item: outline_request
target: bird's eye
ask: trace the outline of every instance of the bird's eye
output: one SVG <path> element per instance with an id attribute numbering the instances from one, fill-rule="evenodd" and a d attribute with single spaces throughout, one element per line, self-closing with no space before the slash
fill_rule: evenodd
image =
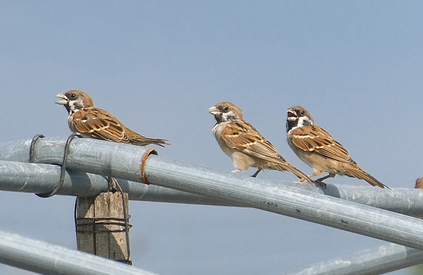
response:
<path id="1" fill-rule="evenodd" d="M 228 105 L 227 107 L 226 105 L 223 109 L 223 111 L 227 112 L 229 109 Z"/>
<path id="2" fill-rule="evenodd" d="M 69 97 L 71 99 L 75 99 L 76 98 L 76 94 L 70 94 Z"/>
<path id="3" fill-rule="evenodd" d="M 304 110 L 301 110 L 300 112 L 300 116 L 304 116 L 305 114 Z"/>

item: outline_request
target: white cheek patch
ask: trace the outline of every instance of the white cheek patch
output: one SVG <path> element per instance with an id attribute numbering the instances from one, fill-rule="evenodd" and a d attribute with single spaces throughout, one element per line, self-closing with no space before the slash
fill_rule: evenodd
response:
<path id="1" fill-rule="evenodd" d="M 74 101 L 70 101 L 69 103 L 69 107 L 70 113 L 77 113 L 75 112 L 80 111 L 76 108 L 75 104 L 76 105 Z"/>
<path id="2" fill-rule="evenodd" d="M 313 124 L 313 122 L 306 116 L 302 117 L 301 116 L 298 120 L 298 125 L 299 127 L 304 126 L 314 125 Z"/>
<path id="3" fill-rule="evenodd" d="M 79 98 L 78 100 L 74 100 L 69 102 L 69 107 L 71 112 L 74 113 L 78 111 L 84 107 L 83 104 L 83 103 Z"/>
<path id="4" fill-rule="evenodd" d="M 227 113 L 222 113 L 223 122 L 224 121 L 229 121 L 229 119 L 231 115 L 230 114 L 232 113 L 229 112 Z"/>
<path id="5" fill-rule="evenodd" d="M 288 134 L 289 134 L 294 130 L 301 127 L 306 126 L 313 125 L 313 121 L 309 118 L 306 116 L 301 116 L 303 117 L 296 118 L 292 117 L 288 117 L 287 120 L 286 129 Z M 291 122 L 297 120 L 297 123 L 292 124 Z M 292 128 L 289 128 L 290 127 Z"/>
<path id="6" fill-rule="evenodd" d="M 238 119 L 237 115 L 232 111 L 230 111 L 226 113 L 222 113 L 222 117 L 223 121 L 233 121 Z"/>

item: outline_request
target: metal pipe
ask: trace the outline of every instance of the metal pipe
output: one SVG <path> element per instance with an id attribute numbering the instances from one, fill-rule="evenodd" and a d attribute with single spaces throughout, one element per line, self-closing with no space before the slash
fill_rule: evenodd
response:
<path id="1" fill-rule="evenodd" d="M 328 184 L 328 188 L 324 190 L 313 188 L 307 188 L 311 191 L 317 192 L 321 191 L 328 195 L 357 202 L 374 206 L 396 212 L 414 216 L 423 216 L 423 212 L 421 200 L 423 200 L 423 191 L 412 189 L 396 189 L 385 196 L 378 196 L 378 189 L 373 187 L 339 186 Z M 5 191 L 36 193 L 42 193 L 51 190 L 57 185 L 60 174 L 60 168 L 56 165 L 28 163 L 8 161 L 0 161 L 0 190 Z M 193 204 L 225 206 L 236 206 L 241 207 L 245 205 L 198 195 L 153 185 L 141 184 L 137 182 L 119 179 L 119 183 L 124 192 L 128 192 L 130 200 Z M 82 197 L 94 196 L 106 191 L 108 186 L 106 179 L 100 175 L 88 173 L 76 170 L 67 170 L 65 180 L 63 187 L 58 194 Z M 299 183 L 285 182 L 283 184 L 293 186 L 297 186 Z M 276 186 L 282 183 L 274 181 L 268 181 Z"/>
<path id="2" fill-rule="evenodd" d="M 151 155 L 147 161 L 145 168 L 148 180 L 153 183 L 162 186 L 179 190 L 245 204 L 255 208 L 325 225 L 352 232 L 419 249 L 423 249 L 423 220 L 364 205 L 308 191 L 298 187 L 294 187 L 283 184 L 276 186 L 267 182 L 252 178 L 243 178 L 239 176 L 216 172 L 209 169 L 175 161 L 165 160 L 157 156 Z M 389 194 L 390 190 L 381 189 L 377 192 L 382 196 Z"/>
<path id="3" fill-rule="evenodd" d="M 245 205 L 259 209 L 293 217 L 376 238 L 419 249 L 423 249 L 423 221 L 418 219 L 376 208 L 324 195 L 307 189 L 316 188 L 305 183 L 294 186 L 286 184 L 277 185 L 254 178 L 244 178 L 240 176 L 216 171 L 207 168 L 167 159 L 151 154 L 143 165 L 146 179 L 156 185 Z M 76 139 L 71 143 L 68 164 L 69 169 L 75 169 L 139 182 L 141 178 L 141 161 L 146 148 L 88 139 Z M 56 163 L 63 152 L 63 141 L 61 141 L 62 147 L 56 142 L 46 139 L 36 144 L 36 158 L 38 162 Z M 379 189 L 376 193 L 380 196 L 390 197 L 394 192 L 390 190 Z M 54 152 L 53 147 L 56 147 L 56 155 Z"/>
<path id="4" fill-rule="evenodd" d="M 119 180 L 124 191 L 129 193 L 130 200 L 138 200 L 215 205 L 242 206 L 243 204 L 188 193 L 152 185 L 146 185 L 135 183 L 140 181 L 139 171 L 141 164 L 141 158 L 146 151 L 145 147 L 140 147 L 88 139 L 74 139 L 71 148 L 71 152 L 77 150 L 81 153 L 77 163 L 73 163 L 71 168 L 80 170 L 68 171 L 68 181 L 59 193 L 65 195 L 85 196 L 94 195 L 106 190 L 102 177 L 79 171 L 85 171 L 84 162 L 90 162 L 95 170 L 90 170 L 94 173 L 108 175 L 112 165 L 119 165 L 118 169 L 113 168 L 115 175 L 118 171 L 122 178 L 128 177 L 127 171 L 132 175 L 131 180 Z M 400 188 L 387 192 L 382 193 L 380 189 L 368 186 L 356 186 L 327 184 L 327 190 L 308 184 L 299 184 L 295 182 L 279 181 L 265 181 L 276 188 L 281 185 L 290 187 L 294 187 L 319 194 L 323 194 L 400 213 L 418 217 L 423 216 L 423 190 L 407 189 Z M 24 189 L 20 184 L 14 185 L 13 181 L 20 181 L 20 174 L 13 174 L 14 179 L 7 186 L 0 184 L 0 190 L 41 193 L 50 190 L 56 186 L 58 179 L 56 169 L 49 169 L 50 176 L 46 177 L 44 172 L 23 164 L 21 168 L 14 168 L 29 180 Z M 37 162 L 56 164 L 61 164 L 65 140 L 54 138 L 44 138 L 37 142 L 35 148 L 35 157 Z M 23 162 L 29 162 L 29 154 L 30 140 L 23 140 L 4 143 L 0 143 L 0 160 Z M 96 157 L 92 159 L 87 159 L 83 150 L 88 150 Z M 41 181 L 35 180 L 40 177 L 36 173 L 44 174 L 45 178 Z M 105 162 L 105 167 L 98 164 L 97 157 Z M 1 170 L 3 174 L 9 170 Z M 204 168 L 208 171 L 213 170 Z"/>
<path id="5" fill-rule="evenodd" d="M 305 268 L 291 272 L 282 273 L 285 275 L 351 275 L 356 274 L 365 275 L 382 274 L 418 264 L 423 263 L 423 251 L 394 244 L 390 244 L 362 251 L 347 257 L 343 257 L 315 264 Z"/>
<path id="6" fill-rule="evenodd" d="M 0 232 L 0 262 L 4 264 L 16 267 L 22 269 L 43 274 L 50 274 L 54 275 L 58 274 L 77 275 L 83 274 L 86 275 L 92 275 L 107 274 L 111 275 L 118 274 L 155 275 L 154 274 L 134 267 L 89 254 L 69 249 L 55 245 L 22 237 L 15 234 Z"/>
<path id="7" fill-rule="evenodd" d="M 8 161 L 0 161 L 0 190 L 7 191 L 34 193 L 43 193 L 52 190 L 58 183 L 60 175 L 60 167 L 56 165 L 28 163 Z M 123 190 L 129 194 L 129 199 L 133 200 L 163 202 L 211 205 L 240 206 L 241 205 L 214 199 L 158 186 L 152 185 L 141 184 L 137 182 L 119 179 L 119 183 Z M 107 180 L 103 176 L 76 170 L 67 170 L 63 187 L 58 194 L 75 196 L 80 197 L 89 197 L 98 195 L 99 193 L 107 191 L 108 185 Z"/>

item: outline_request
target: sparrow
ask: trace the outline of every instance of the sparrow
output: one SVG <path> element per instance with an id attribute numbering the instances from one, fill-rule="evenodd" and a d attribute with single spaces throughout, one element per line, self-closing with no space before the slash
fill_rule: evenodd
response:
<path id="1" fill-rule="evenodd" d="M 383 188 L 389 188 L 359 167 L 355 161 L 350 156 L 347 150 L 328 133 L 321 127 L 314 125 L 314 121 L 310 113 L 304 108 L 300 106 L 294 106 L 287 109 L 287 122 L 286 127 L 288 144 L 298 157 L 309 166 L 313 168 L 313 173 L 308 177 L 318 176 L 327 171 L 328 175 L 316 180 L 316 182 L 321 182 L 328 178 L 335 177 L 335 175 L 344 175 L 364 180 L 373 186 L 377 186 Z"/>
<path id="2" fill-rule="evenodd" d="M 418 189 L 423 189 L 423 177 L 421 177 L 417 179 L 415 184 L 415 188 Z"/>
<path id="3" fill-rule="evenodd" d="M 110 113 L 102 109 L 96 108 L 95 109 L 93 99 L 86 93 L 79 90 L 70 90 L 55 96 L 62 99 L 56 103 L 65 107 L 68 112 L 68 124 L 71 131 L 81 136 L 103 140 L 142 146 L 153 144 L 163 146 L 168 144 L 168 140 L 160 139 L 148 138 L 137 133 L 127 127 L 114 116 Z"/>
<path id="4" fill-rule="evenodd" d="M 242 110 L 235 105 L 229 102 L 221 102 L 209 108 L 209 112 L 215 117 L 216 123 L 212 130 L 218 143 L 221 148 L 231 159 L 233 164 L 236 169 L 232 173 L 244 171 L 251 167 L 256 167 L 257 171 L 251 177 L 255 177 L 264 169 L 268 169 L 282 171 L 288 171 L 293 173 L 302 181 L 314 182 L 308 176 L 290 164 L 280 155 L 272 144 L 266 139 L 249 123 L 243 119 Z"/>

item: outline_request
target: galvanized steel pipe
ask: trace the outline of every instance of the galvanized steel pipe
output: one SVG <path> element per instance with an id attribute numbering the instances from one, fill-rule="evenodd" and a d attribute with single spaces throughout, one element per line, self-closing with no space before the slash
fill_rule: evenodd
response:
<path id="1" fill-rule="evenodd" d="M 346 257 L 342 257 L 319 263 L 310 266 L 302 269 L 290 272 L 282 273 L 284 275 L 357 275 L 367 275 L 382 274 L 415 265 L 423 262 L 423 251 L 394 244 L 389 244 L 374 248 L 365 250 Z"/>
<path id="2" fill-rule="evenodd" d="M 117 274 L 140 275 L 154 275 L 154 274 L 128 265 L 97 256 L 69 249 L 40 241 L 25 238 L 15 234 L 0 232 L 0 262 L 15 267 L 42 274 L 48 274 L 55 275 L 59 274 L 74 275 L 113 275 Z"/>
<path id="3" fill-rule="evenodd" d="M 149 155 L 144 166 L 145 176 L 149 182 L 156 185 L 240 204 L 313 222 L 419 249 L 423 249 L 423 221 L 418 219 L 376 208 L 328 196 L 312 190 L 320 189 L 307 184 L 276 184 L 252 178 L 248 178 L 212 170 L 207 168 L 167 159 L 154 155 Z M 73 169 L 135 181 L 141 181 L 141 160 L 146 148 L 88 139 L 76 139 L 71 143 L 68 165 L 69 169 Z M 37 162 L 50 163 L 60 163 L 63 152 L 63 140 L 44 139 L 37 142 L 35 158 Z M 9 145 L 6 151 L 0 145 L 1 159 L 22 158 L 17 161 L 28 161 L 24 151 L 16 152 L 18 147 L 28 148 L 30 142 L 24 141 L 18 146 L 13 148 Z M 383 197 L 386 201 L 398 195 L 394 191 L 374 188 L 377 195 Z M 417 194 L 421 194 L 420 190 L 412 190 Z"/>

